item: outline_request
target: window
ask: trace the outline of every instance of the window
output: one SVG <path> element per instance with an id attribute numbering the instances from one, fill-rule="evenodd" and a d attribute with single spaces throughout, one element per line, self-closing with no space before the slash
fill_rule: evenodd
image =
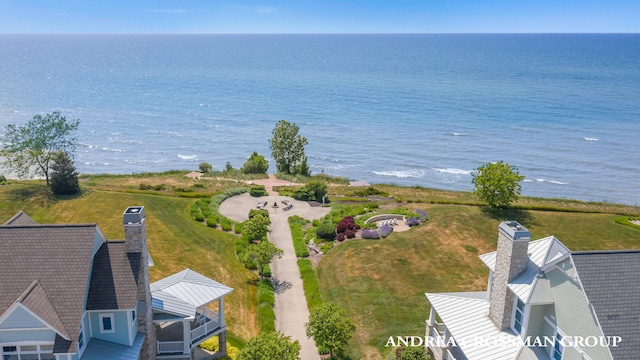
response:
<path id="1" fill-rule="evenodd" d="M 114 333 L 115 331 L 114 315 L 112 314 L 100 314 L 99 316 L 100 328 L 100 332 L 103 333 Z"/>
<path id="2" fill-rule="evenodd" d="M 53 345 L 21 345 L 19 346 L 2 346 L 1 351 L 0 349 L 1 360 L 55 360 L 55 356 L 53 354 Z"/>
<path id="3" fill-rule="evenodd" d="M 514 316 L 514 322 L 513 327 L 515 331 L 519 334 L 522 333 L 522 329 L 524 321 L 525 309 L 525 305 L 518 297 L 515 311 Z"/>
<path id="4" fill-rule="evenodd" d="M 562 359 L 563 351 L 562 341 L 563 337 L 560 333 L 556 332 L 556 334 L 554 338 L 554 344 L 553 349 L 551 355 L 552 359 L 556 360 L 560 360 Z"/>
<path id="5" fill-rule="evenodd" d="M 83 332 L 81 328 L 78 338 L 78 343 L 79 349 L 82 349 L 84 344 L 83 343 Z"/>

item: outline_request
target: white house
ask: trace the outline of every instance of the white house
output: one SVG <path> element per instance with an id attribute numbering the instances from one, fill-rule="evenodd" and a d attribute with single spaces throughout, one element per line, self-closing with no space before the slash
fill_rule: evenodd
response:
<path id="1" fill-rule="evenodd" d="M 530 232 L 517 222 L 511 221 L 499 224 L 497 251 L 479 256 L 490 270 L 487 291 L 460 293 L 426 293 L 432 307 L 426 328 L 427 344 L 436 359 L 500 360 L 553 359 L 559 360 L 582 359 L 599 360 L 614 359 L 618 360 L 637 359 L 640 352 L 640 307 L 637 300 L 640 295 L 640 251 L 596 251 L 571 253 L 559 240 L 552 236 L 530 242 Z"/>

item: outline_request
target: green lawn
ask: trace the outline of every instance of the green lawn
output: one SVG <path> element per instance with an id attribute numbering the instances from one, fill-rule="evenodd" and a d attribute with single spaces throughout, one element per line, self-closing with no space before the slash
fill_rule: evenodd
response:
<path id="1" fill-rule="evenodd" d="M 619 214 L 639 216 L 640 208 L 622 205 L 590 203 L 562 200 L 522 198 L 518 203 L 520 209 L 495 212 L 473 205 L 477 202 L 470 193 L 460 193 L 415 187 L 403 188 L 386 185 L 376 186 L 391 195 L 387 204 L 381 203 L 381 209 L 397 206 L 392 199 L 403 200 L 402 206 L 425 209 L 431 218 L 427 223 L 402 233 L 395 233 L 383 240 L 348 240 L 327 253 L 316 268 L 323 300 L 336 302 L 347 311 L 358 329 L 349 346 L 351 359 L 382 359 L 390 352 L 384 346 L 389 336 L 423 335 L 429 308 L 424 292 L 473 291 L 486 290 L 488 271 L 478 258 L 479 254 L 495 250 L 498 224 L 501 219 L 518 220 L 530 230 L 534 239 L 555 235 L 572 250 L 640 248 L 640 229 L 614 223 Z M 188 267 L 234 288 L 234 292 L 224 301 L 231 337 L 246 340 L 259 332 L 257 317 L 257 289 L 252 280 L 257 277 L 236 260 L 234 253 L 234 235 L 212 229 L 191 219 L 187 210 L 196 200 L 181 197 L 172 187 L 190 188 L 197 183 L 178 174 L 169 173 L 147 176 L 104 176 L 88 177 L 83 184 L 85 191 L 81 196 L 62 198 L 52 197 L 42 182 L 14 182 L 10 185 L 0 186 L 0 221 L 6 220 L 22 208 L 37 221 L 54 223 L 97 222 L 108 239 L 123 239 L 122 213 L 128 205 L 144 205 L 147 212 L 149 248 L 155 263 L 150 275 L 155 280 Z M 195 187 L 193 192 L 217 193 L 227 188 L 237 186 L 237 180 L 207 180 L 203 187 Z M 329 189 L 332 199 L 342 196 L 351 196 L 352 188 L 332 185 Z M 152 185 L 167 184 L 167 189 L 160 192 L 138 190 L 140 182 Z M 570 212 L 530 210 L 541 209 L 568 209 Z"/>
<path id="2" fill-rule="evenodd" d="M 430 310 L 424 292 L 477 291 L 486 290 L 488 271 L 477 255 L 496 250 L 498 220 L 495 215 L 475 206 L 420 204 L 415 206 L 428 211 L 430 219 L 427 223 L 402 233 L 395 233 L 385 239 L 349 241 L 330 251 L 321 261 L 317 269 L 320 280 L 321 292 L 325 300 L 334 301 L 347 310 L 357 326 L 357 332 L 350 344 L 349 355 L 354 359 L 380 359 L 390 351 L 383 347 L 389 336 L 410 335 L 424 336 L 426 319 Z M 573 250 L 635 248 L 640 248 L 640 230 L 614 223 L 616 215 L 529 211 L 516 211 L 502 215 L 512 216 L 530 229 L 534 240 L 553 234 Z"/>
<path id="3" fill-rule="evenodd" d="M 152 282 L 188 267 L 233 288 L 234 292 L 225 299 L 225 313 L 230 333 L 245 340 L 258 333 L 257 316 L 257 288 L 249 281 L 257 277 L 245 268 L 235 259 L 234 244 L 235 235 L 222 232 L 197 223 L 189 216 L 188 209 L 194 200 L 185 198 L 117 192 L 113 191 L 87 190 L 82 196 L 67 198 L 57 198 L 50 195 L 42 183 L 34 182 L 25 182 L 0 187 L 0 221 L 4 222 L 18 211 L 22 209 L 40 223 L 97 223 L 107 239 L 115 240 L 124 238 L 122 214 L 128 205 L 144 205 L 147 216 L 147 227 L 149 251 L 155 263 L 150 272 Z"/>

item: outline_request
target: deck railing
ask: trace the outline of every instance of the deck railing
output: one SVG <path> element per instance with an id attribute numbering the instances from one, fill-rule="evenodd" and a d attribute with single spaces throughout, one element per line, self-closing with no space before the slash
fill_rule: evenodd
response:
<path id="1" fill-rule="evenodd" d="M 204 313 L 198 313 L 197 318 L 197 324 L 199 325 L 191 330 L 191 343 L 192 345 L 206 336 L 209 335 L 221 327 L 220 321 L 219 314 L 206 308 L 205 307 Z"/>
<path id="2" fill-rule="evenodd" d="M 167 354 L 178 353 L 182 354 L 184 349 L 184 345 L 182 341 L 167 341 L 165 342 L 157 341 L 157 352 L 159 355 L 163 354 Z"/>

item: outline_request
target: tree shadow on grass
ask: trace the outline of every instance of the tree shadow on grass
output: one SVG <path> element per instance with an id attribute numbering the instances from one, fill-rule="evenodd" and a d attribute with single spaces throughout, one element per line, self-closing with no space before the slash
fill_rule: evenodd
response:
<path id="1" fill-rule="evenodd" d="M 33 205 L 41 207 L 48 207 L 59 201 L 64 201 L 78 198 L 84 195 L 84 191 L 81 191 L 75 194 L 69 195 L 54 195 L 46 185 L 42 184 L 21 184 L 6 192 L 9 200 L 13 202 L 34 204 Z"/>
<path id="2" fill-rule="evenodd" d="M 526 227 L 537 225 L 533 217 L 529 211 L 521 209 L 515 208 L 500 208 L 482 207 L 481 210 L 484 215 L 490 218 L 501 221 L 509 221 L 513 220 L 517 222 Z"/>

